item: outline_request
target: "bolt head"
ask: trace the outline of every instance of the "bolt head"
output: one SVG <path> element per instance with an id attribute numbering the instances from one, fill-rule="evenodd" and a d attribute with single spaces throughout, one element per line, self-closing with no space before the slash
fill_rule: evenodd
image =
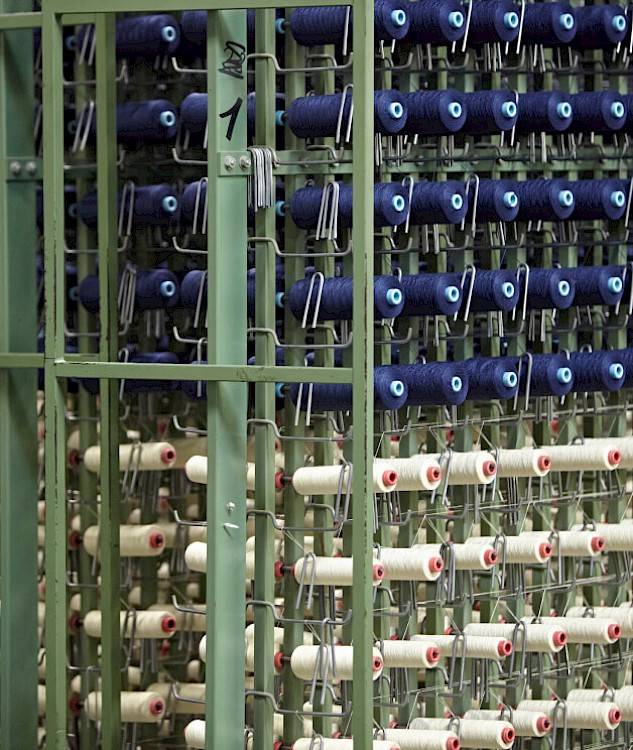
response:
<path id="1" fill-rule="evenodd" d="M 224 162 L 226 169 L 231 170 L 235 168 L 236 164 L 237 163 L 235 158 L 234 157 L 229 155 L 225 157 Z"/>
<path id="2" fill-rule="evenodd" d="M 239 165 L 242 170 L 250 170 L 251 166 L 251 160 L 250 158 L 246 156 L 242 156 L 239 161 Z"/>

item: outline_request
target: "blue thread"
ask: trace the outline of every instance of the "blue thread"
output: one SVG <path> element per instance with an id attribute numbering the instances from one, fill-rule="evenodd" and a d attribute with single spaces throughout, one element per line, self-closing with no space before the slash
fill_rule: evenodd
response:
<path id="1" fill-rule="evenodd" d="M 509 399 L 515 397 L 518 387 L 518 359 L 509 357 L 481 357 L 465 360 L 463 364 L 469 380 L 468 401 L 486 401 L 492 399 Z"/>
<path id="2" fill-rule="evenodd" d="M 180 27 L 177 20 L 173 16 L 164 14 L 158 14 L 124 18 L 116 22 L 116 50 L 117 56 L 129 59 L 145 58 L 150 60 L 157 56 L 174 54 L 180 43 Z"/>
<path id="3" fill-rule="evenodd" d="M 476 218 L 477 222 L 515 221 L 519 212 L 519 202 L 513 188 L 513 183 L 507 180 L 480 179 L 476 208 Z M 469 197 L 469 215 L 472 215 L 475 206 L 474 193 L 475 187 L 471 186 Z"/>
<path id="4" fill-rule="evenodd" d="M 547 269 L 530 267 L 527 300 L 527 308 L 532 310 L 555 309 L 568 309 L 574 302 L 576 287 L 575 282 L 568 269 L 553 268 Z M 520 280 L 521 289 L 520 296 L 522 300 L 525 292 L 526 275 L 521 273 Z"/>
<path id="5" fill-rule="evenodd" d="M 567 45 L 573 40 L 577 29 L 575 9 L 566 2 L 547 2 L 531 4 L 526 3 L 523 23 L 522 42 L 529 45 L 541 45 L 549 47 L 555 47 Z"/>
<path id="6" fill-rule="evenodd" d="M 625 371 L 618 353 L 609 351 L 595 351 L 593 352 L 575 352 L 570 355 L 571 365 L 574 371 L 575 381 L 573 390 L 577 392 L 616 391 L 621 389 L 624 383 L 624 377 Z M 613 365 L 621 365 L 615 369 Z"/>
<path id="7" fill-rule="evenodd" d="M 442 182 L 416 182 L 413 187 L 411 198 L 410 223 L 414 225 L 440 223 L 459 224 L 467 214 L 468 204 L 464 183 L 453 180 Z"/>
<path id="8" fill-rule="evenodd" d="M 514 41 L 518 37 L 520 7 L 516 5 L 510 0 L 478 0 L 473 3 L 468 38 L 468 43 L 473 46 L 478 46 L 485 43 L 508 42 Z"/>
<path id="9" fill-rule="evenodd" d="M 468 376 L 461 363 L 445 362 L 430 362 L 428 363 L 391 366 L 394 376 L 403 381 L 408 389 L 407 406 L 454 406 L 462 404 L 466 400 L 469 390 Z"/>
<path id="10" fill-rule="evenodd" d="M 578 49 L 601 49 L 610 50 L 625 39 L 627 30 L 627 21 L 622 9 L 619 5 L 604 4 L 606 5 L 584 6 L 575 9 L 577 31 L 572 46 Z"/>
<path id="11" fill-rule="evenodd" d="M 172 187 L 166 183 L 157 185 L 136 186 L 134 192 L 133 217 L 133 224 L 136 228 L 152 226 L 167 226 L 178 214 L 178 200 Z M 97 191 L 92 191 L 84 196 L 78 205 L 78 214 L 81 220 L 91 229 L 97 229 L 98 209 Z M 117 203 L 120 208 L 121 193 L 119 193 Z M 126 198 L 126 217 L 129 203 Z"/>
<path id="12" fill-rule="evenodd" d="M 552 134 L 564 132 L 570 127 L 573 119 L 573 110 L 570 95 L 556 91 L 540 91 L 519 94 L 518 103 L 518 113 L 516 125 L 516 132 L 521 133 L 542 132 Z"/>
<path id="13" fill-rule="evenodd" d="M 623 97 L 616 91 L 604 91 L 600 92 L 584 92 L 572 95 L 571 100 L 574 116 L 568 132 L 577 133 L 588 133 L 593 132 L 606 134 L 620 130 L 624 127 L 626 120 L 626 103 Z"/>
<path id="14" fill-rule="evenodd" d="M 504 131 L 510 131 L 516 123 L 517 117 L 515 94 L 509 91 L 499 90 L 490 91 L 480 91 L 463 94 L 466 108 L 466 121 L 463 127 L 463 132 L 470 135 L 492 135 Z M 509 111 L 507 105 L 511 105 Z"/>
<path id="15" fill-rule="evenodd" d="M 517 195 L 519 208 L 516 220 L 527 221 L 563 221 L 571 218 L 574 208 L 574 196 L 567 181 L 560 179 L 536 179 L 532 180 L 511 182 L 511 190 Z"/>
<path id="16" fill-rule="evenodd" d="M 463 127 L 467 117 L 467 110 L 464 95 L 460 92 L 451 89 L 438 91 L 418 91 L 404 94 L 408 116 L 402 132 L 412 135 L 441 135 L 458 133 Z"/>
<path id="17" fill-rule="evenodd" d="M 458 312 L 462 302 L 462 293 L 459 286 L 455 281 L 455 274 L 431 273 L 422 273 L 413 275 L 402 275 L 401 282 L 405 301 L 401 315 L 406 316 L 439 315 L 452 315 Z"/>
<path id="18" fill-rule="evenodd" d="M 621 219 L 624 214 L 626 206 L 626 195 L 623 190 L 622 180 L 600 179 L 598 180 L 581 180 L 569 183 L 569 189 L 573 191 L 575 203 L 571 219 L 578 220 L 595 220 L 608 219 L 614 221 Z"/>
<path id="19" fill-rule="evenodd" d="M 407 10 L 411 26 L 406 40 L 416 44 L 432 44 L 441 45 L 448 44 L 462 39 L 465 32 L 465 21 L 464 8 L 459 0 L 420 0 L 408 3 Z"/>
<path id="20" fill-rule="evenodd" d="M 135 302 L 135 310 L 140 311 L 163 309 L 170 309 L 178 305 L 179 295 L 179 286 L 177 277 L 169 270 L 160 268 L 138 271 L 136 275 Z M 99 275 L 88 275 L 82 280 L 78 288 L 78 297 L 84 308 L 93 314 L 99 314 Z"/>
<path id="21" fill-rule="evenodd" d="M 561 397 L 566 395 L 574 389 L 574 371 L 569 360 L 562 354 L 533 354 L 532 359 L 532 365 L 529 383 L 529 391 L 531 397 L 544 396 L 554 396 Z M 522 364 L 519 388 L 520 395 L 525 395 L 528 384 L 528 363 L 525 359 Z"/>
<path id="22" fill-rule="evenodd" d="M 623 293 L 622 285 L 613 285 L 612 279 L 622 279 L 623 268 L 619 266 L 579 266 L 579 267 L 566 269 L 567 276 L 575 283 L 576 288 L 574 302 L 574 306 L 599 305 L 615 305 L 621 300 Z"/>
<path id="23" fill-rule="evenodd" d="M 513 310 L 519 302 L 519 286 L 514 272 L 507 270 L 485 270 L 477 269 L 473 286 L 470 308 L 471 312 L 491 312 L 500 310 L 506 312 Z M 466 306 L 471 280 L 467 276 L 462 293 L 462 309 Z M 449 274 L 454 284 L 458 286 L 461 282 L 461 274 Z"/>

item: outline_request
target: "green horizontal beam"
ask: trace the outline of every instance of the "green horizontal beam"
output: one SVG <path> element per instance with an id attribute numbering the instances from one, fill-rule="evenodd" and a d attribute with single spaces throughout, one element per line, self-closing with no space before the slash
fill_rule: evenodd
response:
<path id="1" fill-rule="evenodd" d="M 13 13 L 0 14 L 0 30 L 27 29 L 41 27 L 42 23 L 42 13 L 38 12 L 19 12 Z"/>
<path id="2" fill-rule="evenodd" d="M 133 12 L 156 13 L 171 13 L 188 10 L 235 10 L 276 8 L 283 7 L 296 7 L 298 0 L 251 0 L 219 0 L 215 3 L 210 0 L 195 0 L 191 2 L 187 0 L 108 0 L 101 12 L 124 13 Z M 48 10 L 56 14 L 66 14 L 71 13 L 82 14 L 86 13 L 95 14 L 94 8 L 86 6 L 85 0 L 50 0 Z M 350 0 L 304 0 L 302 6 L 317 6 L 350 5 Z"/>
<path id="3" fill-rule="evenodd" d="M 40 353 L 0 353 L 0 369 L 36 368 L 41 368 L 44 364 L 44 355 Z"/>

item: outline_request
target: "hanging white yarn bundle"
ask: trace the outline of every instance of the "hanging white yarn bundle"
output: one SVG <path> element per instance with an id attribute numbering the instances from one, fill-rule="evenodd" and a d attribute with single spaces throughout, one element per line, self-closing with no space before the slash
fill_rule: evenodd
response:
<path id="1" fill-rule="evenodd" d="M 316 741 L 311 738 L 301 738 L 294 741 L 292 746 L 292 750 L 354 750 L 354 744 L 353 739 L 341 738 L 336 739 L 324 738 Z M 372 750 L 401 750 L 400 746 L 396 743 L 392 741 L 378 740 L 373 740 L 372 745 Z"/>
<path id="2" fill-rule="evenodd" d="M 511 723 L 518 737 L 543 737 L 551 731 L 552 723 L 550 719 L 545 713 L 537 711 L 513 711 L 511 717 Z M 464 715 L 464 719 L 489 720 L 501 720 L 501 713 L 497 710 L 468 710 Z"/>
<path id="3" fill-rule="evenodd" d="M 167 610 L 148 610 L 120 612 L 121 638 L 139 638 L 143 639 L 158 638 L 162 639 L 171 637 L 177 628 L 177 621 L 173 614 Z M 88 611 L 83 619 L 83 628 L 88 636 L 100 639 L 102 628 L 102 614 L 100 610 Z"/>
<path id="4" fill-rule="evenodd" d="M 497 474 L 498 478 L 519 478 L 542 477 L 549 473 L 551 465 L 551 459 L 547 449 L 521 448 L 519 449 L 500 449 L 496 452 Z"/>
<path id="5" fill-rule="evenodd" d="M 144 443 L 119 444 L 119 471 L 124 472 L 129 470 L 148 471 L 159 471 L 172 468 L 177 458 L 176 452 L 172 444 L 168 442 L 150 442 Z M 100 473 L 100 445 L 90 446 L 85 452 L 83 459 L 86 469 L 93 473 Z"/>
<path id="6" fill-rule="evenodd" d="M 561 703 L 556 711 L 557 702 L 553 700 L 523 700 L 517 706 L 517 710 L 542 711 L 553 721 L 556 717 L 557 726 L 563 726 L 563 716 L 568 729 L 582 729 L 613 730 L 621 723 L 621 711 L 616 704 L 609 702 L 567 702 L 565 709 Z"/>
<path id="7" fill-rule="evenodd" d="M 512 654 L 513 649 L 511 641 L 504 637 L 467 634 L 460 638 L 453 652 L 453 645 L 458 636 L 449 634 L 450 635 L 411 635 L 411 640 L 426 642 L 437 645 L 443 657 L 450 657 L 455 653 L 455 657 L 476 658 L 497 660 L 505 658 Z"/>
<path id="8" fill-rule="evenodd" d="M 592 618 L 610 621 L 616 623 L 621 627 L 621 638 L 633 638 L 633 608 L 628 607 L 603 607 L 599 606 L 594 608 L 576 607 L 570 607 L 566 613 L 566 617 L 575 617 Z"/>
<path id="9" fill-rule="evenodd" d="M 384 568 L 384 576 L 385 580 L 404 581 L 434 581 L 438 579 L 443 568 L 443 559 L 437 554 L 435 545 L 430 545 L 432 549 L 424 547 L 401 548 L 381 547 L 379 559 Z"/>
<path id="10" fill-rule="evenodd" d="M 595 534 L 599 535 L 604 541 L 604 552 L 628 552 L 633 551 L 633 524 L 626 522 L 618 523 L 599 523 L 595 524 Z M 583 527 L 579 525 L 574 528 L 579 530 Z"/>
<path id="11" fill-rule="evenodd" d="M 384 738 L 398 743 L 402 750 L 460 750 L 460 744 L 458 736 L 453 731 L 439 730 L 433 730 L 393 728 L 383 730 Z"/>
<path id="12" fill-rule="evenodd" d="M 295 580 L 299 583 L 303 580 L 304 586 L 312 583 L 316 585 L 339 586 L 352 586 L 354 582 L 353 573 L 353 557 L 322 557 L 309 555 L 296 561 L 293 567 L 293 573 Z M 378 586 L 385 576 L 384 561 L 374 561 L 372 569 L 372 580 L 374 586 Z"/>
<path id="13" fill-rule="evenodd" d="M 165 702 L 167 714 L 194 715 L 205 715 L 205 684 L 185 683 L 164 683 L 154 683 L 148 686 L 147 691 L 159 694 Z"/>
<path id="14" fill-rule="evenodd" d="M 455 565 L 455 570 L 464 570 L 483 571 L 490 570 L 497 562 L 498 556 L 492 544 L 488 542 L 483 542 L 477 545 L 473 543 L 467 544 L 459 543 L 455 543 L 451 545 L 454 557 Z M 411 549 L 425 549 L 434 552 L 438 557 L 441 556 L 441 547 L 437 544 L 429 544 L 419 545 L 415 544 Z"/>
<path id="15" fill-rule="evenodd" d="M 470 623 L 464 627 L 464 633 L 475 635 L 496 636 L 512 640 L 516 631 L 515 647 L 517 651 L 544 653 L 555 653 L 562 650 L 567 642 L 567 634 L 563 626 L 554 626 L 537 623 L 525 623 L 525 633 L 522 626 L 516 628 L 513 624 L 494 623 Z"/>
<path id="16" fill-rule="evenodd" d="M 381 643 L 377 641 L 376 646 L 381 651 L 385 668 L 434 668 L 438 666 L 441 654 L 439 646 L 430 642 L 421 642 L 413 640 L 385 640 Z"/>
<path id="17" fill-rule="evenodd" d="M 608 445 L 614 446 L 621 453 L 621 459 L 618 468 L 628 470 L 633 469 L 633 437 L 615 437 L 611 438 L 589 438 L 585 439 L 585 444 Z"/>
<path id="18" fill-rule="evenodd" d="M 621 637 L 621 628 L 616 622 L 603 619 L 566 617 L 541 617 L 542 622 L 547 625 L 562 627 L 567 634 L 569 643 L 584 644 L 599 644 L 606 645 L 614 643 Z M 525 622 L 530 622 L 530 618 L 523 618 Z"/>
<path id="19" fill-rule="evenodd" d="M 604 470 L 611 471 L 618 467 L 621 458 L 619 450 L 614 442 L 603 444 L 574 444 L 562 446 L 547 446 L 546 448 L 551 460 L 551 472 L 559 472 L 599 471 Z"/>
<path id="20" fill-rule="evenodd" d="M 596 702 L 613 701 L 621 711 L 621 721 L 633 721 L 633 686 L 626 686 L 618 689 L 605 691 L 601 689 L 574 689 L 569 692 L 566 699 L 569 702 L 587 702 L 591 703 Z"/>
<path id="21" fill-rule="evenodd" d="M 520 536 L 512 536 L 502 537 L 497 540 L 497 549 L 502 560 L 505 556 L 505 562 L 511 564 L 543 564 L 552 556 L 553 547 L 547 533 L 531 532 L 531 536 L 527 536 L 524 531 Z M 487 544 L 494 545 L 495 537 L 471 537 L 465 541 L 465 545 L 476 545 Z"/>
<path id="22" fill-rule="evenodd" d="M 337 494 L 340 489 L 343 494 L 351 487 L 351 477 L 353 473 L 351 465 L 346 465 L 301 467 L 295 471 L 292 477 L 292 485 L 297 493 L 303 496 Z M 398 475 L 391 462 L 374 463 L 372 475 L 373 491 L 382 493 L 391 492 L 395 489 L 398 479 Z"/>
<path id="23" fill-rule="evenodd" d="M 452 452 L 449 459 L 448 454 L 427 454 L 427 456 L 439 462 L 448 485 L 464 485 L 489 484 L 494 481 L 496 474 L 496 462 L 493 455 L 486 451 L 470 451 L 461 453 Z"/>
<path id="24" fill-rule="evenodd" d="M 188 459 L 185 464 L 185 473 L 190 482 L 202 484 L 207 484 L 207 456 L 197 455 Z"/>
<path id="25" fill-rule="evenodd" d="M 154 723 L 159 722 L 163 719 L 165 712 L 165 700 L 157 693 L 145 691 L 134 692 L 122 691 L 120 695 L 121 707 L 121 721 L 125 723 Z M 87 696 L 84 704 L 88 717 L 94 721 L 101 721 L 102 715 L 102 692 L 91 692 Z"/>
<path id="26" fill-rule="evenodd" d="M 296 648 L 290 658 L 290 667 L 297 678 L 311 681 L 318 667 L 317 678 L 325 672 L 327 679 L 352 680 L 353 658 L 353 647 L 345 645 L 329 646 L 324 645 L 320 646 L 315 645 L 309 646 L 304 645 Z M 383 660 L 380 651 L 374 647 L 371 662 L 371 668 L 373 680 L 377 680 L 383 672 Z M 332 658 L 332 649 L 334 649 L 334 673 Z"/>
<path id="27" fill-rule="evenodd" d="M 424 455 L 416 455 L 409 458 L 376 459 L 376 465 L 381 466 L 389 466 L 396 470 L 398 475 L 397 484 L 398 491 L 416 491 L 427 490 L 432 491 L 438 487 L 442 478 L 442 473 L 439 463 L 433 457 Z"/>
<path id="28" fill-rule="evenodd" d="M 461 719 L 457 722 L 451 722 L 447 719 L 436 719 L 422 718 L 411 721 L 411 728 L 420 729 L 438 729 L 451 730 L 457 733 L 462 747 L 467 748 L 475 748 L 479 750 L 509 750 L 513 743 L 516 735 L 513 726 L 508 721 L 476 720 Z"/>
<path id="29" fill-rule="evenodd" d="M 125 557 L 155 557 L 160 555 L 165 548 L 165 534 L 159 525 L 120 525 L 119 529 L 120 543 L 120 556 Z M 99 544 L 100 526 L 95 525 L 87 528 L 82 537 L 83 545 L 87 553 L 94 557 L 98 554 Z"/>

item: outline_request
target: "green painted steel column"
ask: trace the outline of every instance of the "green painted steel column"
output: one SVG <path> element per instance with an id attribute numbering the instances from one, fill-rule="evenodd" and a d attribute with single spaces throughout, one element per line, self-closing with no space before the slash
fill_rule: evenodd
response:
<path id="1" fill-rule="evenodd" d="M 206 749 L 239 750 L 243 749 L 245 560 L 246 491 L 245 485 L 247 392 L 245 383 L 208 382 L 207 387 L 208 472 L 207 497 L 207 570 Z M 246 361 L 246 256 L 247 228 L 245 174 L 238 169 L 236 176 L 219 178 L 218 155 L 229 149 L 244 149 L 246 144 L 246 64 L 240 78 L 221 72 L 227 43 L 246 46 L 246 16 L 244 12 L 209 12 L 207 29 L 208 103 L 208 191 L 209 219 L 208 242 L 208 360 L 210 364 L 244 365 Z M 238 114 L 234 117 L 225 114 L 233 108 Z"/>

